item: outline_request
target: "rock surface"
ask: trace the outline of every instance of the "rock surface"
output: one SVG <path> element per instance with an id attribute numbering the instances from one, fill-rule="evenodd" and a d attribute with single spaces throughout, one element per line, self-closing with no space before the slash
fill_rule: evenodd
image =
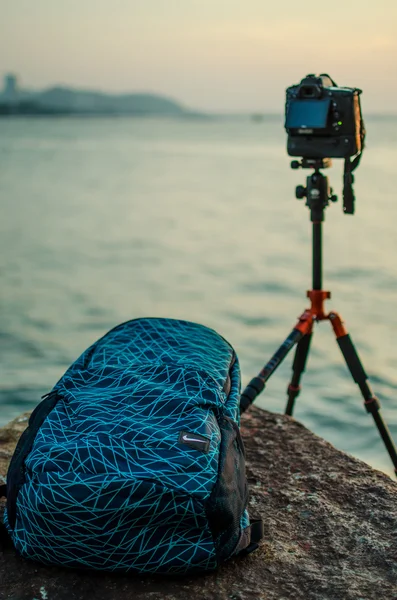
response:
<path id="1" fill-rule="evenodd" d="M 254 407 L 243 417 L 242 430 L 247 452 L 247 474 L 250 486 L 250 511 L 252 515 L 261 515 L 265 524 L 265 538 L 259 550 L 247 557 L 231 561 L 217 572 L 206 576 L 177 579 L 143 578 L 51 568 L 23 560 L 10 551 L 0 555 L 0 600 L 7 600 L 227 600 L 397 600 L 397 484 L 385 475 L 341 452 L 310 432 L 292 418 L 263 411 Z M 4 477 L 13 449 L 20 434 L 26 426 L 26 416 L 21 416 L 0 431 L 0 476 Z M 0 519 L 3 511 L 3 504 L 0 508 Z"/>

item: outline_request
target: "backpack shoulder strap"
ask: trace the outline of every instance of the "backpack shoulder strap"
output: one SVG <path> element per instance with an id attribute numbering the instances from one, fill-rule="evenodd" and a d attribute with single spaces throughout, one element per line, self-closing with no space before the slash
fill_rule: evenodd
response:
<path id="1" fill-rule="evenodd" d="M 263 539 L 264 535 L 264 527 L 262 519 L 257 519 L 255 520 L 251 520 L 249 528 L 250 530 L 250 544 L 243 550 L 242 554 L 248 554 L 252 552 L 258 548 L 259 542 Z"/>
<path id="2" fill-rule="evenodd" d="M 7 548 L 12 547 L 12 541 L 9 535 L 5 525 L 0 520 L 0 551 L 3 551 Z M 0 484 L 0 498 L 2 497 L 6 497 L 7 495 L 7 488 L 6 484 L 2 484 L 1 486 Z"/>
<path id="3" fill-rule="evenodd" d="M 264 536 L 264 528 L 262 519 L 250 519 L 250 525 L 245 528 L 242 533 L 239 544 L 235 550 L 234 555 L 237 556 L 244 556 L 254 551 L 259 547 L 259 543 Z"/>

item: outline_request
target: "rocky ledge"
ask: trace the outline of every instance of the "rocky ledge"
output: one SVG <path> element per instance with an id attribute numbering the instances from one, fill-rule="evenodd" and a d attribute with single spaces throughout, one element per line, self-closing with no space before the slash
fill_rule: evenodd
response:
<path id="1" fill-rule="evenodd" d="M 6 600 L 214 600 L 397 600 L 397 484 L 385 475 L 372 469 L 367 465 L 339 451 L 291 418 L 253 408 L 243 417 L 242 430 L 247 452 L 247 473 L 250 486 L 250 511 L 252 515 L 261 515 L 265 524 L 265 538 L 259 550 L 247 557 L 231 561 L 217 572 L 206 576 L 176 579 L 150 578 L 73 571 L 59 568 L 50 568 L 23 560 L 10 551 L 0 555 L 0 598 Z M 0 476 L 4 476 L 14 447 L 26 424 L 27 415 L 22 415 L 0 431 Z M 0 507 L 0 519 L 4 507 Z"/>

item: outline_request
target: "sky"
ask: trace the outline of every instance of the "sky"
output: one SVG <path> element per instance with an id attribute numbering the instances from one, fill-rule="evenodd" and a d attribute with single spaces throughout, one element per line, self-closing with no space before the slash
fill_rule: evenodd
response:
<path id="1" fill-rule="evenodd" d="M 12 71 L 18 75 L 22 87 L 39 89 L 57 84 L 114 92 L 154 92 L 176 99 L 189 108 L 219 112 L 283 112 L 286 87 L 299 82 L 306 74 L 328 72 L 337 84 L 363 89 L 362 104 L 365 112 L 397 113 L 397 0 L 335 0 L 331 3 L 311 0 L 18 0 L 0 0 L 0 76 Z"/>

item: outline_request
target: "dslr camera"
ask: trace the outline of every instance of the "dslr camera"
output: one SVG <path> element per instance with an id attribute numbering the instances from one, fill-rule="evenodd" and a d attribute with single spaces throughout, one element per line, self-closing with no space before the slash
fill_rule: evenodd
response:
<path id="1" fill-rule="evenodd" d="M 313 159 L 336 158 L 347 158 L 360 154 L 364 146 L 365 130 L 361 111 L 360 98 L 361 90 L 356 88 L 340 87 L 326 74 L 317 75 L 309 74 L 297 85 L 293 85 L 286 90 L 285 126 L 288 135 L 287 150 L 289 155 Z"/>

